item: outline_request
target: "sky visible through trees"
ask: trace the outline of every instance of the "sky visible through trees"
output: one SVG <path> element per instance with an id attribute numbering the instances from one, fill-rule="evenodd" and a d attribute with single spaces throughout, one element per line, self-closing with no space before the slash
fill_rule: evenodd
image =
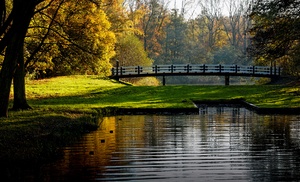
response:
<path id="1" fill-rule="evenodd" d="M 201 5 L 201 0 L 169 0 L 168 7 L 170 10 L 173 9 L 177 9 L 181 11 L 184 11 L 184 17 L 187 19 L 192 19 L 196 18 L 199 14 L 201 14 L 202 9 L 200 3 Z M 222 0 L 222 5 L 220 8 L 222 15 L 227 16 L 229 15 L 229 7 L 228 3 L 230 3 L 230 0 L 224 0 L 223 2 Z M 184 10 L 182 9 L 183 7 L 184 9 Z"/>

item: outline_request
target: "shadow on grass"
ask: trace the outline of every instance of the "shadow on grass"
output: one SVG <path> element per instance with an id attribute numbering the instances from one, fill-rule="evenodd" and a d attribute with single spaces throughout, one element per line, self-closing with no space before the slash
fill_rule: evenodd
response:
<path id="1" fill-rule="evenodd" d="M 155 87 L 147 86 L 131 87 L 133 86 L 125 86 L 123 87 L 111 88 L 109 91 L 100 89 L 91 91 L 90 93 L 82 95 L 57 97 L 55 98 L 47 98 L 40 100 L 31 100 L 30 102 L 33 106 L 54 107 L 54 108 L 58 106 L 71 109 L 96 108 L 110 107 L 129 108 L 161 108 L 165 107 L 169 108 L 184 107 L 182 108 L 193 107 L 193 102 L 181 102 L 184 100 L 230 99 L 243 98 L 252 102 L 258 101 L 259 103 L 263 99 L 268 99 L 273 102 L 272 96 L 270 94 L 276 91 L 282 87 L 270 86 L 231 86 L 227 87 L 223 86 L 166 86 Z"/>

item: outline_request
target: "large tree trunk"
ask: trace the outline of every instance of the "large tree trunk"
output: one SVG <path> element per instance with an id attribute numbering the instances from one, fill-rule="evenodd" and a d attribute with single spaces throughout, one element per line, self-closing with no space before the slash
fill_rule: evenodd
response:
<path id="1" fill-rule="evenodd" d="M 17 66 L 13 79 L 14 97 L 13 107 L 12 110 L 23 110 L 32 109 L 28 104 L 26 99 L 25 84 L 25 72 L 24 63 L 23 50 L 23 46 L 22 49 L 18 51 L 20 56 L 17 59 L 18 66 Z"/>
<path id="2" fill-rule="evenodd" d="M 36 0 L 27 1 L 21 0 L 13 0 L 13 8 L 12 12 L 13 16 L 13 23 L 8 33 L 11 33 L 12 37 L 8 42 L 7 45 L 4 59 L 0 74 L 0 117 L 8 117 L 8 109 L 10 90 L 13 77 L 16 70 L 24 69 L 24 60 L 22 59 L 23 63 L 22 64 L 18 63 L 18 59 L 23 56 L 23 49 L 25 36 L 31 19 L 33 15 L 36 4 Z M 17 73 L 24 76 L 24 72 L 22 73 Z M 25 94 L 25 83 L 24 85 L 24 96 Z M 21 80 L 21 87 L 19 88 L 23 88 Z M 15 80 L 18 82 L 19 80 Z M 19 64 L 19 68 L 18 65 Z"/>
<path id="3" fill-rule="evenodd" d="M 17 53 L 13 50 L 16 50 L 17 44 L 15 40 L 17 39 L 17 36 L 13 36 L 13 38 L 7 46 L 6 51 L 6 55 L 4 60 L 3 63 L 0 75 L 0 117 L 7 117 L 8 115 L 8 108 L 10 91 L 13 75 L 15 70 L 17 66 Z"/>

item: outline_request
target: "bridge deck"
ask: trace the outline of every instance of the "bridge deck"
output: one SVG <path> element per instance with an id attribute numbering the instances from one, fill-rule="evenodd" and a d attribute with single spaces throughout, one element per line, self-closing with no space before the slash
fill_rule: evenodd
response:
<path id="1" fill-rule="evenodd" d="M 281 73 L 281 69 L 279 67 L 259 66 L 250 66 L 230 65 L 208 64 L 188 64 L 184 65 L 180 64 L 175 65 L 157 65 L 148 67 L 140 66 L 136 66 L 118 67 L 112 68 L 112 73 L 111 78 L 119 79 L 120 78 L 138 77 L 157 76 L 161 76 L 190 75 L 206 75 L 241 76 L 264 77 L 279 77 Z"/>

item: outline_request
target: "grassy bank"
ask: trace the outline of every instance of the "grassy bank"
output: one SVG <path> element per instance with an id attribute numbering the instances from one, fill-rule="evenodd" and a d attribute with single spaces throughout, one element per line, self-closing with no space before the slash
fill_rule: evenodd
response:
<path id="1" fill-rule="evenodd" d="M 50 79 L 35 81 L 27 81 L 27 96 L 29 104 L 35 109 L 30 111 L 9 112 L 9 119 L 0 119 L 0 160 L 6 159 L 17 160 L 24 160 L 47 158 L 57 153 L 57 149 L 77 139 L 84 133 L 91 131 L 97 127 L 97 120 L 95 117 L 100 109 L 109 107 L 124 108 L 194 108 L 192 100 L 236 99 L 241 98 L 260 107 L 271 107 L 275 108 L 286 107 L 298 107 L 300 102 L 298 87 L 275 86 L 268 85 L 260 86 L 163 86 L 156 87 L 144 86 L 130 86 L 118 83 L 112 80 L 99 78 L 95 76 L 72 76 L 68 77 L 59 77 Z"/>
<path id="2" fill-rule="evenodd" d="M 27 86 L 27 90 L 30 105 L 39 110 L 70 110 L 84 112 L 90 112 L 97 108 L 113 107 L 128 108 L 187 108 L 194 107 L 192 100 L 215 99 L 232 99 L 243 98 L 247 101 L 261 107 L 299 107 L 300 99 L 297 95 L 300 94 L 300 89 L 296 87 L 277 86 L 271 85 L 225 86 L 161 86 L 157 87 L 145 86 L 130 86 L 118 83 L 111 80 L 104 80 L 96 77 L 75 76 L 71 77 L 60 77 L 47 80 L 37 81 L 30 81 Z"/>

